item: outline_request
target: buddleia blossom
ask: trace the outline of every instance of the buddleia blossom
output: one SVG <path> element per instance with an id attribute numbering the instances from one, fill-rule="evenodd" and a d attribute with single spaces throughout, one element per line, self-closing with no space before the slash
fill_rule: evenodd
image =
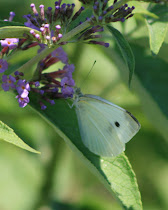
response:
<path id="1" fill-rule="evenodd" d="M 59 48 L 39 62 L 36 72 L 38 72 L 39 73 L 37 79 L 36 77 L 36 81 L 30 81 L 31 91 L 35 92 L 39 94 L 39 103 L 41 107 L 44 111 L 47 107 L 43 102 L 43 101 L 47 101 L 49 104 L 53 105 L 55 104 L 54 99 L 63 98 L 69 98 L 73 97 L 75 83 L 72 77 L 72 73 L 73 73 L 75 68 L 73 64 L 69 64 L 68 62 L 67 55 L 61 48 Z M 46 72 L 46 71 L 50 66 L 59 63 L 57 62 L 61 62 L 64 64 L 63 68 L 52 72 Z"/>
<path id="2" fill-rule="evenodd" d="M 19 39 L 17 38 L 8 38 L 0 41 L 1 42 L 1 46 L 4 47 L 9 47 L 9 49 L 12 49 L 16 48 L 19 41 Z"/>
<path id="3" fill-rule="evenodd" d="M 29 102 L 30 101 L 28 96 L 26 97 L 22 97 L 19 95 L 16 96 L 16 97 L 18 100 L 19 105 L 22 109 L 23 107 L 24 109 L 25 105 L 26 107 Z"/>
<path id="4" fill-rule="evenodd" d="M 14 76 L 10 75 L 2 75 L 2 87 L 4 91 L 14 90 L 18 94 L 16 97 L 18 100 L 19 106 L 23 108 L 29 103 L 29 93 L 32 92 L 39 94 L 38 99 L 39 104 L 42 110 L 46 109 L 48 107 L 44 103 L 44 101 L 48 102 L 51 106 L 55 104 L 55 99 L 62 98 L 69 98 L 73 97 L 75 83 L 73 79 L 72 74 L 74 72 L 75 68 L 73 64 L 69 64 L 67 55 L 60 46 L 60 48 L 58 48 L 46 57 L 39 62 L 37 67 L 36 72 L 38 76 L 34 79 L 27 81 L 24 78 L 24 73 L 18 71 L 14 72 Z M 62 69 L 58 69 L 52 72 L 45 72 L 49 67 L 58 63 L 59 61 L 64 65 Z"/>
<path id="5" fill-rule="evenodd" d="M 135 8 L 134 6 L 130 7 L 129 8 L 128 4 L 121 5 L 119 8 L 115 6 L 118 4 L 117 0 L 114 0 L 114 3 L 111 5 L 109 5 L 109 1 L 107 0 L 101 1 L 103 0 L 95 0 L 93 4 L 93 9 L 94 13 L 90 19 L 91 24 L 100 23 L 101 25 L 106 24 L 111 22 L 115 22 L 119 21 L 123 22 L 127 19 L 133 16 L 132 12 Z M 86 3 L 88 3 L 84 0 L 81 0 L 81 2 Z"/>
<path id="6" fill-rule="evenodd" d="M 16 97 L 18 100 L 19 105 L 20 107 L 24 107 L 29 103 L 29 99 L 28 94 L 29 96 L 30 87 L 29 82 L 28 82 L 25 80 L 20 78 L 25 75 L 21 72 L 16 71 L 14 74 L 14 76 L 10 75 L 9 76 L 5 75 L 2 75 L 2 85 L 1 85 L 3 90 L 5 91 L 9 91 L 10 89 L 14 91 L 18 94 Z"/>
<path id="7" fill-rule="evenodd" d="M 24 23 L 25 25 L 26 26 L 36 30 L 39 31 L 39 34 L 37 33 L 33 30 L 30 31 L 31 35 L 33 35 L 35 39 L 36 38 L 39 43 L 43 43 L 49 46 L 50 46 L 57 43 L 62 37 L 64 33 L 68 30 L 68 26 L 70 22 L 75 20 L 81 13 L 84 9 L 84 7 L 82 7 L 74 14 L 73 15 L 74 12 L 75 4 L 61 4 L 61 0 L 57 1 L 59 2 L 55 2 L 55 4 L 54 8 L 50 7 L 46 8 L 45 10 L 44 5 L 40 5 L 39 8 L 39 12 L 35 5 L 33 2 L 30 6 L 32 10 L 32 14 L 24 15 L 24 16 L 27 20 L 28 21 Z"/>
<path id="8" fill-rule="evenodd" d="M 10 50 L 11 50 L 17 47 L 19 40 L 18 38 L 5 38 L 7 39 L 0 40 L 1 45 L 3 49 L 2 49 L 1 53 L 3 56 L 6 52 L 6 55 L 9 51 Z M 15 16 L 15 13 L 11 11 L 10 14 L 9 19 L 4 19 L 4 21 L 12 21 Z"/>
<path id="9" fill-rule="evenodd" d="M 15 16 L 15 14 L 12 10 L 9 14 L 9 19 L 4 19 L 4 21 L 12 21 Z"/>
<path id="10" fill-rule="evenodd" d="M 0 73 L 6 72 L 4 71 L 8 69 L 8 64 L 6 60 L 0 59 Z"/>
<path id="11" fill-rule="evenodd" d="M 11 76 L 13 75 L 6 76 L 8 75 L 3 75 L 2 78 L 2 87 L 4 91 L 9 91 L 10 88 L 15 89 L 16 87 L 15 83 L 16 81 L 15 77 Z"/>
<path id="12" fill-rule="evenodd" d="M 55 8 L 49 7 L 45 10 L 44 5 L 40 5 L 39 8 L 39 12 L 36 8 L 35 4 L 31 4 L 30 6 L 32 10 L 32 14 L 24 15 L 25 16 L 23 17 L 27 19 L 27 22 L 23 23 L 28 27 L 32 28 L 32 30 L 30 30 L 30 34 L 34 37 L 39 44 L 44 44 L 43 48 L 44 47 L 47 46 L 51 47 L 52 45 L 57 44 L 63 45 L 68 43 L 69 42 L 83 42 L 91 44 L 99 44 L 108 47 L 109 45 L 108 43 L 102 44 L 105 42 L 101 41 L 99 41 L 94 40 L 102 37 L 98 35 L 91 36 L 92 34 L 97 32 L 99 33 L 103 31 L 104 30 L 98 30 L 96 26 L 96 28 L 92 26 L 92 21 L 93 23 L 92 17 L 89 17 L 85 20 L 90 20 L 90 24 L 91 24 L 88 28 L 88 29 L 92 28 L 93 32 L 89 34 L 89 31 L 87 37 L 86 35 L 84 40 L 82 34 L 82 33 L 86 33 L 84 32 L 79 33 L 75 39 L 64 42 L 61 42 L 61 38 L 69 31 L 69 28 L 72 22 L 78 18 L 85 9 L 84 7 L 81 7 L 76 13 L 74 12 L 75 4 L 64 4 L 66 3 L 61 4 L 61 0 L 57 2 L 55 2 Z M 39 31 L 38 34 L 35 30 Z M 99 26 L 100 27 L 97 23 L 94 24 Z"/>

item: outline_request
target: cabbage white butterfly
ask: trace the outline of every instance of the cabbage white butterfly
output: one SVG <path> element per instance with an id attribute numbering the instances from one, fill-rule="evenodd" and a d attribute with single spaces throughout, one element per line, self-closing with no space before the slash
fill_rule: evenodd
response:
<path id="1" fill-rule="evenodd" d="M 125 143 L 131 140 L 131 138 L 140 130 L 140 125 L 138 121 L 131 113 L 120 107 L 100 97 L 93 95 L 89 95 L 91 94 L 85 95 L 81 94 L 79 89 L 77 89 L 76 92 L 77 93 L 76 98 L 73 104 L 75 107 L 81 136 L 83 144 L 92 152 L 97 155 L 104 156 L 116 156 L 125 150 Z"/>

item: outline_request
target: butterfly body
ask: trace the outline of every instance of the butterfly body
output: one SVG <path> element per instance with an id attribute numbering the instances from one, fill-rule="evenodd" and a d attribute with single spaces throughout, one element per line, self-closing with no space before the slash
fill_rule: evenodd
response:
<path id="1" fill-rule="evenodd" d="M 140 124 L 133 115 L 124 109 L 100 97 L 93 95 L 85 95 L 79 94 L 76 98 L 74 103 L 79 125 L 80 132 L 82 140 L 85 146 L 92 152 L 98 155 L 103 156 L 116 156 L 125 150 L 125 144 L 138 132 L 140 128 Z"/>

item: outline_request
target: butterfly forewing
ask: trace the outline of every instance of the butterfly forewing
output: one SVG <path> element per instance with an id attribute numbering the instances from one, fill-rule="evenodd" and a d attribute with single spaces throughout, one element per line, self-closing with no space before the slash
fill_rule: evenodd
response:
<path id="1" fill-rule="evenodd" d="M 90 100 L 82 100 L 82 97 L 78 102 L 76 108 L 81 136 L 84 144 L 89 150 L 96 154 L 103 156 L 116 156 L 122 152 L 123 150 L 124 152 L 125 145 L 119 138 L 116 132 L 116 131 L 111 123 L 103 113 L 99 110 L 95 104 L 92 104 Z"/>
<path id="2" fill-rule="evenodd" d="M 138 131 L 140 128 L 138 121 L 128 112 L 120 107 L 105 100 L 99 97 L 91 95 L 86 95 L 82 97 L 81 96 L 76 105 L 76 111 L 78 119 L 80 131 L 83 143 L 89 150 L 96 154 L 103 156 L 116 156 L 122 152 L 125 148 L 125 143 L 129 141 Z"/>

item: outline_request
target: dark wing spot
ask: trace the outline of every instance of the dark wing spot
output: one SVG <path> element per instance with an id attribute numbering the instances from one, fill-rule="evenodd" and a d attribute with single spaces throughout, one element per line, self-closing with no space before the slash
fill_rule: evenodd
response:
<path id="1" fill-rule="evenodd" d="M 120 127 L 120 126 L 119 122 L 116 121 L 115 123 L 116 127 Z"/>

